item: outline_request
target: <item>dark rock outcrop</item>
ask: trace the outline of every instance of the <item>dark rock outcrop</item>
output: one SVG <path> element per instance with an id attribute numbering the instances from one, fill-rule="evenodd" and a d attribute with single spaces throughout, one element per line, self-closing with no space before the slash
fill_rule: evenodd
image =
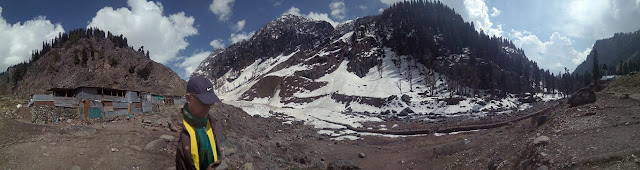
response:
<path id="1" fill-rule="evenodd" d="M 398 115 L 399 116 L 409 116 L 407 115 L 415 113 L 414 111 L 407 107 L 408 108 L 403 109 Z"/>
<path id="2" fill-rule="evenodd" d="M 406 95 L 402 95 L 401 100 L 404 102 L 408 104 L 411 102 L 411 97 L 405 94 Z"/>
<path id="3" fill-rule="evenodd" d="M 522 96 L 518 99 L 519 102 L 526 103 L 533 103 L 541 100 L 541 98 L 533 95 L 531 94 L 526 94 Z"/>

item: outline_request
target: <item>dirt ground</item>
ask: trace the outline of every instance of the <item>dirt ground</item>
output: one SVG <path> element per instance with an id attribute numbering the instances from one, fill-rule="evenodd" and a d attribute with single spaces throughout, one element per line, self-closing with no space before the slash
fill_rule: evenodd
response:
<path id="1" fill-rule="evenodd" d="M 4 169 L 69 169 L 75 166 L 85 169 L 164 169 L 174 165 L 172 152 L 175 152 L 175 148 L 165 147 L 172 150 L 143 150 L 146 144 L 156 139 L 161 135 L 170 133 L 143 127 L 140 119 L 134 119 L 108 122 L 94 123 L 90 125 L 81 125 L 82 122 L 73 121 L 69 123 L 65 122 L 57 124 L 43 125 L 27 123 L 22 120 L 2 119 L 0 123 L 0 142 L 6 145 L 0 147 L 0 166 Z"/>
<path id="2" fill-rule="evenodd" d="M 597 102 L 569 109 L 566 100 L 535 104 L 533 108 L 515 114 L 523 115 L 551 107 L 552 111 L 544 115 L 532 117 L 497 128 L 453 134 L 429 135 L 397 138 L 361 135 L 362 139 L 337 141 L 331 140 L 330 136 L 318 134 L 318 130 L 299 122 L 284 125 L 282 120 L 275 118 L 251 117 L 240 109 L 226 104 L 215 104 L 210 113 L 224 121 L 226 141 L 219 142 L 224 147 L 225 161 L 223 166 L 232 169 L 313 169 L 358 167 L 364 169 L 636 169 L 640 168 L 640 94 L 615 91 L 597 92 Z M 25 114 L 21 119 L 0 118 L 0 167 L 5 169 L 174 169 L 175 140 L 181 123 L 176 106 L 162 108 L 154 113 L 109 121 L 84 122 L 76 120 L 54 124 L 28 124 L 28 110 L 19 110 L 17 114 Z M 438 123 L 429 123 L 393 121 L 367 125 L 372 126 L 383 124 L 387 125 L 398 124 L 393 130 L 486 123 L 508 119 L 502 115 L 474 121 L 446 121 Z M 625 93 L 630 93 L 630 99 L 620 98 Z M 13 101 L 1 100 L 10 107 Z"/>

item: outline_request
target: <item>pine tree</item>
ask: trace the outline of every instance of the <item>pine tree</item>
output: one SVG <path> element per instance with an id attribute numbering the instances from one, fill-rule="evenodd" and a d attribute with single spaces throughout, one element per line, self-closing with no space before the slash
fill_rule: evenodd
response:
<path id="1" fill-rule="evenodd" d="M 624 63 L 623 61 L 622 68 L 622 73 L 620 74 L 628 74 L 630 72 L 629 69 L 629 65 L 627 61 L 625 61 Z"/>
<path id="2" fill-rule="evenodd" d="M 592 80 L 596 86 L 598 82 L 601 77 L 601 75 L 599 69 L 598 56 L 597 51 L 595 48 L 593 51 L 593 65 L 592 76 L 593 76 Z"/>

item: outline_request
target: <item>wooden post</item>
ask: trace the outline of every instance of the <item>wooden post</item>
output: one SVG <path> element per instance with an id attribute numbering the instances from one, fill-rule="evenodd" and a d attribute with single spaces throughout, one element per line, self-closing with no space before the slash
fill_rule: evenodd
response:
<path id="1" fill-rule="evenodd" d="M 84 100 L 84 112 L 85 120 L 89 120 L 89 116 L 88 116 L 90 104 L 88 100 Z"/>

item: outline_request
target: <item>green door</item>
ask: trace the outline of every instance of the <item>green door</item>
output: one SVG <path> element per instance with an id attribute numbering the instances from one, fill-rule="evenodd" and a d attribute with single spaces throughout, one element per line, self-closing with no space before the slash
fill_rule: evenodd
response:
<path id="1" fill-rule="evenodd" d="M 89 108 L 89 118 L 92 119 L 96 119 L 101 118 L 101 112 L 99 108 Z"/>

